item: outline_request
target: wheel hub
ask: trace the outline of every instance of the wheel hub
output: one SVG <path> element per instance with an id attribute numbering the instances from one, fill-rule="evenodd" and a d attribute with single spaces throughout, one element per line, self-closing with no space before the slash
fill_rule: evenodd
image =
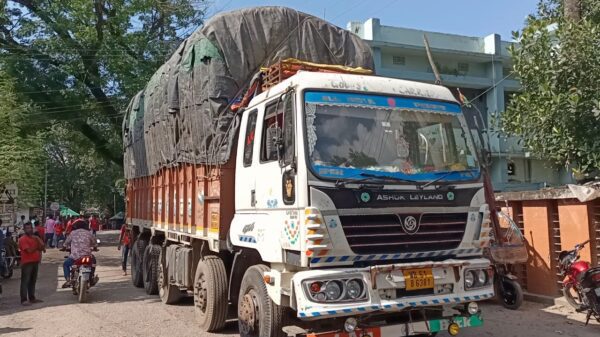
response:
<path id="1" fill-rule="evenodd" d="M 253 290 L 246 294 L 242 297 L 242 301 L 241 305 L 239 309 L 239 316 L 241 324 L 241 327 L 243 334 L 248 334 L 254 331 L 258 331 L 259 318 L 258 320 L 259 308 L 257 298 Z"/>
<path id="2" fill-rule="evenodd" d="M 198 279 L 194 288 L 195 295 L 194 298 L 195 303 L 196 307 L 204 313 L 206 311 L 207 303 L 207 294 L 206 283 L 203 273 Z"/>

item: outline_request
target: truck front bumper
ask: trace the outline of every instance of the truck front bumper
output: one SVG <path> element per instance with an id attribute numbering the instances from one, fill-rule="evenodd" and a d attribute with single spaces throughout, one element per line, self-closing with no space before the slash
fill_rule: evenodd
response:
<path id="1" fill-rule="evenodd" d="M 334 317 L 354 316 L 377 312 L 383 313 L 416 309 L 428 307 L 453 307 L 459 304 L 488 299 L 494 297 L 493 282 L 490 278 L 488 285 L 471 290 L 464 290 L 464 281 L 463 277 L 465 270 L 475 268 L 485 269 L 489 267 L 489 260 L 480 258 L 471 260 L 448 260 L 436 262 L 428 262 L 408 263 L 360 268 L 347 268 L 303 271 L 296 273 L 292 279 L 294 290 L 297 316 L 303 320 L 315 320 Z M 351 275 L 363 278 L 368 295 L 366 299 L 358 302 L 348 302 L 318 303 L 313 301 L 308 297 L 303 283 L 308 280 L 324 279 L 348 278 Z M 402 271 L 415 268 L 432 268 L 435 286 L 429 294 L 407 291 Z M 446 290 L 440 292 L 441 287 Z"/>
<path id="2" fill-rule="evenodd" d="M 311 337 L 354 337 L 358 336 L 365 337 L 388 337 L 407 336 L 429 334 L 433 334 L 439 332 L 447 331 L 450 325 L 454 323 L 461 328 L 483 326 L 483 321 L 480 314 L 469 316 L 457 316 L 446 319 L 435 319 L 424 321 L 391 325 L 381 326 L 377 327 L 359 328 L 352 332 L 339 331 L 335 331 L 315 333 L 308 333 L 304 336 Z"/>

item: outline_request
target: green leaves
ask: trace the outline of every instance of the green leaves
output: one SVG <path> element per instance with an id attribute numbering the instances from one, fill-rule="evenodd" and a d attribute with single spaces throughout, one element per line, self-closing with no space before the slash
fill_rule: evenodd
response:
<path id="1" fill-rule="evenodd" d="M 577 22 L 569 22 L 563 18 L 560 4 L 556 1 L 543 1 L 540 5 L 541 11 L 537 16 L 528 18 L 527 25 L 517 37 L 520 42 L 519 47 L 509 49 L 514 62 L 514 69 L 522 84 L 523 91 L 515 94 L 502 118 L 502 130 L 509 134 L 523 137 L 525 147 L 539 157 L 547 159 L 559 165 L 571 165 L 579 172 L 590 173 L 600 169 L 600 128 L 598 123 L 600 119 L 600 24 L 597 19 L 600 13 L 600 7 L 591 0 L 582 0 L 582 19 Z"/>
<path id="2" fill-rule="evenodd" d="M 0 121 L 0 184 L 6 181 L 17 182 L 21 190 L 28 189 L 31 203 L 40 204 L 44 171 L 47 163 L 49 174 L 49 199 L 64 202 L 74 210 L 84 206 L 112 206 L 115 181 L 122 179 L 122 148 L 120 130 L 123 112 L 128 101 L 143 88 L 156 70 L 185 38 L 203 22 L 205 4 L 203 0 L 56 0 L 49 1 L 28 0 L 0 0 Z"/>

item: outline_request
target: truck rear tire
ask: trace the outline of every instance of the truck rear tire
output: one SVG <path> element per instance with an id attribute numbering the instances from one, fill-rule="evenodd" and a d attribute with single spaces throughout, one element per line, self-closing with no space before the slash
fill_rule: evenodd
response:
<path id="1" fill-rule="evenodd" d="M 144 286 L 145 290 L 148 295 L 154 295 L 158 294 L 158 270 L 159 258 L 161 247 L 155 244 L 149 244 L 146 248 L 144 252 L 143 259 L 143 276 Z"/>
<path id="2" fill-rule="evenodd" d="M 139 288 L 144 287 L 143 273 L 143 269 L 142 265 L 143 261 L 143 254 L 148 243 L 146 240 L 141 239 L 137 239 L 132 246 L 131 259 L 131 274 L 132 282 L 134 286 Z"/>
<path id="3" fill-rule="evenodd" d="M 181 291 L 177 286 L 170 284 L 169 279 L 168 272 L 166 264 L 165 249 L 161 249 L 159 260 L 160 262 L 159 267 L 158 280 L 159 296 L 162 302 L 166 304 L 176 304 L 180 300 L 182 296 Z"/>
<path id="4" fill-rule="evenodd" d="M 275 304 L 269 297 L 263 278 L 264 273 L 270 269 L 264 265 L 254 265 L 247 270 L 241 282 L 240 291 L 238 298 L 238 321 L 240 337 L 283 337 L 287 336 L 282 329 L 286 325 L 288 314 L 287 308 Z"/>
<path id="5" fill-rule="evenodd" d="M 204 331 L 213 332 L 223 328 L 226 322 L 227 315 L 228 301 L 227 295 L 228 291 L 228 284 L 226 270 L 222 259 L 217 256 L 205 256 L 198 264 L 195 275 L 194 284 L 194 303 L 196 316 L 200 326 Z"/>

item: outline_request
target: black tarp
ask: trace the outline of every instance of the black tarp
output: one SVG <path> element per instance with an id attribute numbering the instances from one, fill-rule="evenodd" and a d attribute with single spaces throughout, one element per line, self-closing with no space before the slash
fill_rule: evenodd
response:
<path id="1" fill-rule="evenodd" d="M 125 177 L 132 178 L 153 174 L 160 168 L 181 162 L 190 163 L 223 164 L 229 159 L 237 130 L 238 118 L 227 106 L 242 95 L 252 77 L 263 67 L 284 59 L 291 58 L 318 63 L 374 69 L 370 47 L 356 35 L 313 16 L 286 7 L 256 7 L 216 15 L 184 41 L 170 59 L 157 70 L 143 91 L 133 98 L 127 110 L 123 128 Z"/>

